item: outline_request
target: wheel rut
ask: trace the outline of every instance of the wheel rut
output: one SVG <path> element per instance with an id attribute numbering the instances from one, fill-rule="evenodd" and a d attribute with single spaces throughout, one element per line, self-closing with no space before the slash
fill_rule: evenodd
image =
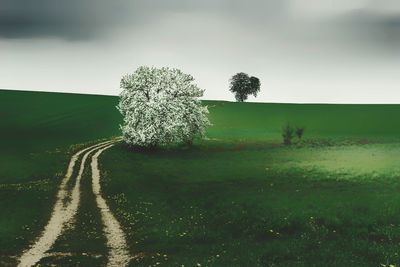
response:
<path id="1" fill-rule="evenodd" d="M 99 168 L 98 159 L 101 153 L 114 145 L 117 140 L 111 140 L 88 147 L 79 151 L 72 156 L 68 165 L 65 177 L 61 181 L 54 205 L 49 219 L 44 229 L 30 247 L 24 251 L 18 259 L 20 267 L 34 266 L 39 263 L 44 259 L 54 256 L 72 255 L 74 253 L 68 252 L 59 253 L 51 251 L 55 244 L 64 234 L 67 229 L 73 228 L 76 223 L 75 217 L 80 206 L 81 198 L 81 182 L 85 169 L 86 163 L 90 161 L 92 182 L 91 185 L 96 206 L 101 216 L 102 228 L 102 233 L 106 239 L 106 246 L 108 251 L 107 260 L 107 266 L 127 266 L 131 258 L 125 236 L 121 226 L 111 211 L 105 200 L 101 194 L 101 187 L 100 182 L 101 176 Z M 80 165 L 73 186 L 68 186 L 74 176 L 74 170 L 79 167 L 76 165 L 80 158 Z"/>

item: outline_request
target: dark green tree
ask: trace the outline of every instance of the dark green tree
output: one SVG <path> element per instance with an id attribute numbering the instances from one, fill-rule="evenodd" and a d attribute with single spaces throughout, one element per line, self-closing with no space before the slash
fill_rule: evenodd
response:
<path id="1" fill-rule="evenodd" d="M 256 77 L 251 77 L 247 74 L 242 72 L 236 74 L 231 78 L 230 83 L 230 91 L 235 94 L 235 99 L 239 102 L 243 102 L 247 99 L 249 95 L 252 95 L 256 97 L 258 92 L 260 91 L 260 80 Z"/>
<path id="2" fill-rule="evenodd" d="M 261 84 L 259 78 L 253 76 L 251 77 L 250 78 L 251 94 L 255 97 L 257 97 L 257 93 L 261 90 L 260 89 Z"/>

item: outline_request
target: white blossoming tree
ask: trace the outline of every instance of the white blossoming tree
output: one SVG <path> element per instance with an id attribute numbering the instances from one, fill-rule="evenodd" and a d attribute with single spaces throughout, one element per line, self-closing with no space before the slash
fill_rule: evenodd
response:
<path id="1" fill-rule="evenodd" d="M 130 145 L 146 147 L 162 146 L 184 142 L 191 143 L 196 136 L 203 136 L 206 128 L 210 123 L 207 117 L 208 111 L 207 107 L 202 106 L 198 98 L 202 96 L 204 91 L 197 87 L 192 76 L 184 73 L 178 69 L 146 67 L 139 67 L 133 74 L 125 75 L 121 80 L 120 86 L 123 90 L 120 96 L 120 101 L 117 107 L 123 116 L 123 123 L 121 127 L 124 139 Z"/>

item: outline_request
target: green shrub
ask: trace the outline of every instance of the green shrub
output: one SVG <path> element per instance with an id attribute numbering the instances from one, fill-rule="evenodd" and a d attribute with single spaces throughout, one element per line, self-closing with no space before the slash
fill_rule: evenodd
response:
<path id="1" fill-rule="evenodd" d="M 301 140 L 304 133 L 304 127 L 301 127 L 297 126 L 295 130 L 295 133 L 299 140 Z"/>
<path id="2" fill-rule="evenodd" d="M 294 132 L 295 132 L 294 128 L 288 123 L 287 125 L 282 128 L 282 133 L 283 141 L 284 145 L 290 145 L 292 144 L 292 140 L 294 136 Z"/>

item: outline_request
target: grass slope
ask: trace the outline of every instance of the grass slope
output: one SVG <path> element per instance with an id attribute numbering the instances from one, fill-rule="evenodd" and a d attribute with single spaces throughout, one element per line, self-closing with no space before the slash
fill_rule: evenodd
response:
<path id="1" fill-rule="evenodd" d="M 397 142 L 400 135 L 400 125 L 392 120 L 400 114 L 400 105 L 306 105 L 234 103 L 218 101 L 203 101 L 209 106 L 211 122 L 215 125 L 207 131 L 207 139 L 196 142 L 193 148 L 178 148 L 162 151 L 145 152 L 131 151 L 121 143 L 107 152 L 101 159 L 105 178 L 103 187 L 109 202 L 127 232 L 133 250 L 143 254 L 136 265 L 143 266 L 155 265 L 216 266 L 374 266 L 387 262 L 400 263 L 398 252 L 400 236 L 399 166 L 400 146 Z M 65 170 L 71 145 L 108 137 L 118 134 L 119 115 L 115 108 L 117 97 L 46 93 L 0 91 L 0 164 L 0 263 L 6 264 L 12 262 L 10 256 L 19 254 L 42 228 L 48 217 L 59 181 Z M 287 148 L 280 146 L 281 126 L 288 122 L 306 127 L 305 138 L 310 139 L 299 147 Z M 70 238 L 85 230 L 81 228 L 70 234 Z"/>
<path id="2" fill-rule="evenodd" d="M 231 139 L 238 140 L 254 141 L 265 140 L 281 141 L 281 128 L 287 123 L 294 125 L 306 127 L 306 137 L 311 138 L 352 138 L 395 139 L 400 137 L 400 125 L 391 119 L 400 115 L 400 105 L 350 105 L 340 104 L 336 105 L 320 104 L 276 104 L 254 103 L 241 103 L 210 101 L 204 101 L 211 111 L 210 116 L 214 126 L 210 128 L 207 134 L 209 138 L 218 138 L 224 141 Z"/>
<path id="3" fill-rule="evenodd" d="M 400 204 L 398 171 L 389 167 L 397 159 L 391 159 L 388 168 L 383 168 L 384 172 L 352 170 L 345 159 L 355 154 L 365 157 L 361 165 L 366 166 L 375 160 L 373 153 L 384 154 L 388 152 L 400 157 L 400 145 L 374 145 L 367 148 L 350 147 L 318 148 L 311 151 L 307 148 L 294 149 L 275 148 L 261 145 L 257 146 L 242 146 L 234 150 L 229 146 L 217 148 L 206 147 L 195 150 L 173 151 L 161 151 L 143 154 L 129 151 L 122 144 L 103 156 L 103 168 L 107 173 L 105 191 L 127 230 L 131 243 L 139 242 L 135 245 L 136 251 L 144 253 L 145 257 L 138 262 L 138 266 L 149 266 L 161 262 L 167 266 L 226 266 L 377 266 L 381 263 L 400 262 L 398 254 L 400 235 Z M 320 166 L 321 160 L 331 168 Z M 314 162 L 309 160 L 316 156 L 320 158 Z"/>
<path id="4" fill-rule="evenodd" d="M 44 93 L 0 90 L 0 208 L 1 212 L 0 221 L 0 266 L 10 263 L 9 255 L 15 256 L 20 253 L 35 236 L 43 229 L 55 199 L 55 194 L 61 178 L 64 174 L 70 155 L 71 145 L 87 142 L 119 134 L 118 127 L 120 117 L 115 107 L 118 100 L 114 97 L 78 95 L 70 94 Z"/>

